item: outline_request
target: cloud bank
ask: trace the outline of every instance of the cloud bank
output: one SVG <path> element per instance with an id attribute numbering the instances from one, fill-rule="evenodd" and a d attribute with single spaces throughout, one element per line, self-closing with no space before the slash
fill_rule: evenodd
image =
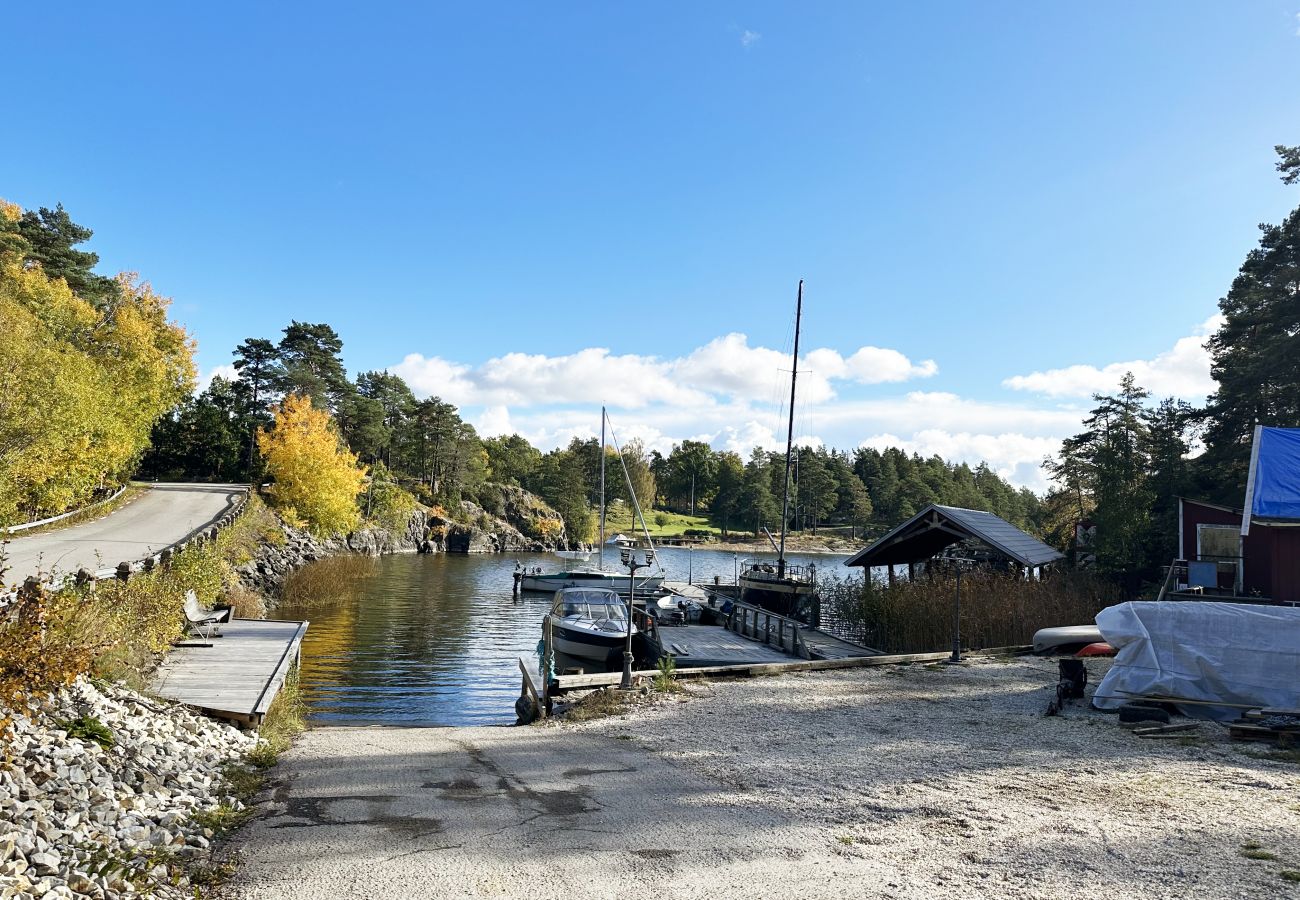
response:
<path id="1" fill-rule="evenodd" d="M 747 456 L 755 447 L 772 450 L 784 448 L 789 384 L 789 354 L 750 344 L 745 334 L 729 332 L 677 357 L 613 353 L 606 348 L 588 348 L 564 355 L 509 353 L 475 365 L 413 352 L 388 370 L 403 376 L 419 396 L 436 395 L 457 405 L 483 436 L 518 433 L 544 450 L 599 435 L 598 406 L 610 407 L 621 440 L 640 438 L 648 448 L 666 452 L 686 437 Z M 1154 357 L 1098 365 L 1082 364 L 1006 377 L 989 399 L 946 390 L 921 390 L 915 382 L 937 379 L 941 369 L 933 359 L 913 359 L 897 349 L 864 346 L 848 353 L 825 347 L 815 348 L 800 357 L 796 434 L 800 444 L 841 448 L 898 446 L 911 452 L 975 464 L 983 460 L 1012 483 L 1042 492 L 1049 486 L 1041 462 L 1058 451 L 1061 439 L 1079 431 L 1086 404 L 1079 399 L 1114 389 L 1127 370 L 1156 397 L 1172 395 L 1199 403 L 1213 388 L 1205 339 L 1221 322 L 1216 315 Z"/>

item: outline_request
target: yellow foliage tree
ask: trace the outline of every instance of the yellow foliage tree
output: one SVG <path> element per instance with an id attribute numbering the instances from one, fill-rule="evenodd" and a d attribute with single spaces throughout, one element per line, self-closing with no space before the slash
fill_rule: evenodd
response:
<path id="1" fill-rule="evenodd" d="M 272 431 L 258 430 L 257 442 L 274 483 L 271 492 L 276 505 L 287 518 L 302 520 L 313 532 L 322 535 L 353 530 L 361 519 L 356 500 L 365 483 L 365 470 L 357 465 L 357 457 L 343 446 L 329 413 L 313 408 L 310 397 L 302 395 L 288 395 L 276 410 Z"/>
<path id="2" fill-rule="evenodd" d="M 96 491 L 113 486 L 128 478 L 149 441 L 152 425 L 194 388 L 193 342 L 181 327 L 167 320 L 168 301 L 128 275 L 119 279 L 118 297 L 99 308 L 78 297 L 62 278 L 48 278 L 39 266 L 25 263 L 20 253 L 0 245 L 0 428 L 0 525 L 61 511 L 89 500 Z M 13 222 L 18 208 L 0 201 L 0 218 Z"/>

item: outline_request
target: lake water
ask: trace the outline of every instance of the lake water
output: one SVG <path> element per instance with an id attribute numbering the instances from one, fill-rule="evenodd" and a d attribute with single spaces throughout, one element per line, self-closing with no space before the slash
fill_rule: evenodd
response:
<path id="1" fill-rule="evenodd" d="M 274 612 L 275 618 L 311 620 L 304 642 L 300 684 L 316 724 L 472 725 L 512 723 L 521 680 L 516 659 L 522 653 L 533 654 L 541 634 L 541 620 L 551 606 L 552 596 L 527 594 L 512 598 L 512 577 L 516 563 L 553 570 L 561 561 L 549 554 L 524 553 L 477 555 L 395 555 L 376 559 L 373 573 L 350 595 L 332 604 L 300 610 L 285 602 Z M 669 579 L 712 583 L 714 575 L 731 584 L 740 557 L 727 552 L 664 548 L 659 554 Z M 844 556 L 790 554 L 791 561 L 842 574 Z M 617 567 L 617 551 L 606 552 L 607 568 Z"/>

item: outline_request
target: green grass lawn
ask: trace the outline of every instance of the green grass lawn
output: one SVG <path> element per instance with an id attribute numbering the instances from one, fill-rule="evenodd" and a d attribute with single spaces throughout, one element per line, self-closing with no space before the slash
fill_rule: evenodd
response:
<path id="1" fill-rule="evenodd" d="M 687 529 L 705 530 L 712 534 L 720 534 L 720 530 L 709 523 L 707 517 L 702 515 L 693 516 L 660 510 L 643 510 L 650 535 L 654 537 L 682 535 Z M 641 533 L 640 523 L 633 523 L 634 514 L 631 504 L 621 501 L 616 501 L 607 508 L 606 534 L 621 532 L 631 535 Z"/>

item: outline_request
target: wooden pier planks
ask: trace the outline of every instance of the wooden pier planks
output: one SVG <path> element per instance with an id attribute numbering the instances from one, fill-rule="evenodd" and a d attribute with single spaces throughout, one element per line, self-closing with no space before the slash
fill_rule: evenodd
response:
<path id="1" fill-rule="evenodd" d="M 657 629 L 661 653 L 674 655 L 677 668 L 745 664 L 789 662 L 792 657 L 778 649 L 744 637 L 719 626 L 705 625 L 685 625 L 681 626 L 663 626 Z"/>
<path id="2" fill-rule="evenodd" d="M 149 686 L 152 694 L 191 706 L 211 715 L 251 724 L 259 724 L 298 658 L 308 622 L 236 619 L 220 627 L 223 637 L 212 640 L 211 646 L 182 646 L 173 649 L 156 672 Z"/>
<path id="3" fill-rule="evenodd" d="M 820 629 L 806 627 L 801 630 L 801 642 L 809 651 L 813 659 L 849 659 L 863 657 L 884 655 L 883 652 L 836 637 Z"/>

